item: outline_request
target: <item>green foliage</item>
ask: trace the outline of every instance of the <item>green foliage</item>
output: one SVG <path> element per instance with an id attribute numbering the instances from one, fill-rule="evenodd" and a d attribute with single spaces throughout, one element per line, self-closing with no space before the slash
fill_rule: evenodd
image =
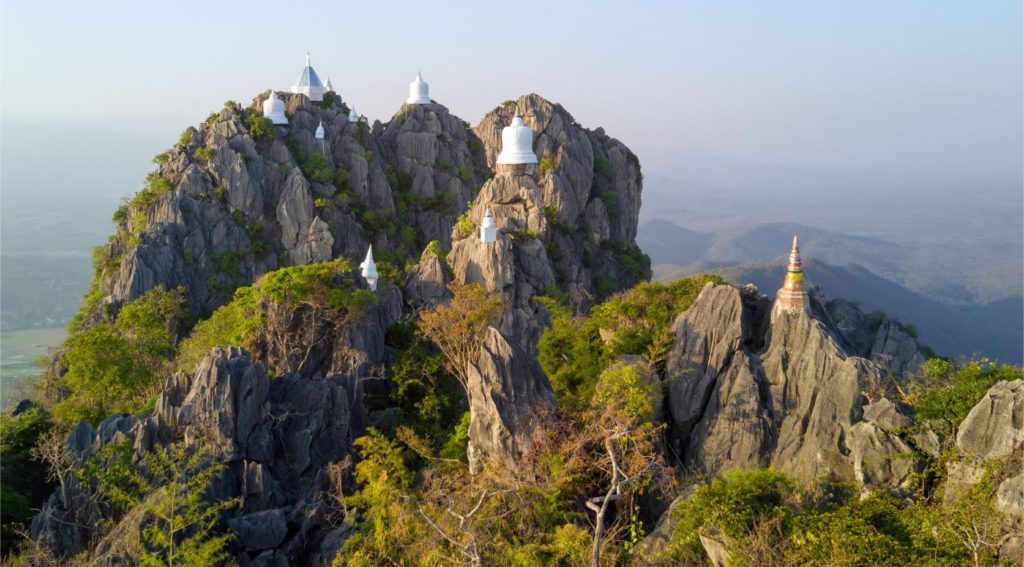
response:
<path id="1" fill-rule="evenodd" d="M 555 231 L 564 235 L 568 235 L 572 232 L 567 225 L 563 223 L 556 208 L 548 206 L 544 206 L 544 213 L 547 224 L 552 227 Z"/>
<path id="2" fill-rule="evenodd" d="M 443 159 L 438 162 L 437 167 L 442 170 L 447 171 L 451 170 L 453 165 L 451 161 L 447 159 Z"/>
<path id="3" fill-rule="evenodd" d="M 312 181 L 320 183 L 330 183 L 334 177 L 334 170 L 332 169 L 326 156 L 320 153 L 315 153 L 302 163 L 300 167 L 304 175 Z"/>
<path id="4" fill-rule="evenodd" d="M 611 366 L 600 374 L 591 403 L 600 407 L 609 408 L 617 415 L 640 422 L 649 422 L 653 419 L 655 407 L 660 404 L 661 396 L 660 385 L 657 381 L 647 382 L 636 366 L 618 363 Z"/>
<path id="5" fill-rule="evenodd" d="M 862 495 L 853 487 L 832 484 L 827 480 L 805 493 L 798 490 L 789 478 L 771 469 L 752 471 L 731 471 L 696 490 L 692 496 L 679 504 L 673 513 L 677 523 L 666 559 L 679 562 L 694 561 L 703 562 L 706 556 L 699 539 L 702 534 L 717 531 L 728 538 L 731 561 L 739 565 L 774 564 L 820 566 L 844 565 L 887 566 L 895 564 L 918 565 L 963 565 L 971 559 L 971 549 L 959 539 L 965 535 L 994 540 L 1000 519 L 992 504 L 995 485 L 988 476 L 953 506 L 927 500 L 899 499 L 882 490 Z M 991 548 L 980 550 L 976 564 L 989 564 L 996 552 Z"/>
<path id="6" fill-rule="evenodd" d="M 252 138 L 258 142 L 270 142 L 277 136 L 277 132 L 273 123 L 269 118 L 256 114 L 252 114 L 246 120 L 246 125 Z"/>
<path id="7" fill-rule="evenodd" d="M 323 210 L 329 208 L 333 203 L 333 201 L 322 197 L 317 197 L 314 201 L 314 207 L 319 210 Z"/>
<path id="8" fill-rule="evenodd" d="M 401 408 L 401 422 L 426 439 L 433 449 L 441 449 L 463 415 L 465 400 L 464 394 L 456 378 L 445 371 L 441 354 L 432 352 L 428 345 L 415 336 L 415 319 L 406 319 L 389 329 L 386 344 L 397 351 L 391 369 L 394 388 L 389 395 L 389 405 Z M 459 454 L 456 448 L 449 448 L 448 453 Z M 465 448 L 464 443 L 461 450 L 464 456 Z"/>
<path id="9" fill-rule="evenodd" d="M 218 186 L 213 189 L 213 196 L 219 201 L 223 203 L 227 203 L 229 195 L 228 190 L 222 186 Z"/>
<path id="10" fill-rule="evenodd" d="M 195 150 L 194 155 L 195 158 L 203 162 L 208 162 L 212 159 L 214 152 L 214 148 L 208 147 L 204 147 Z"/>
<path id="11" fill-rule="evenodd" d="M 692 548 L 700 547 L 699 537 L 703 528 L 714 525 L 730 538 L 743 538 L 759 520 L 775 518 L 787 518 L 790 514 L 789 503 L 794 496 L 795 490 L 791 481 L 782 474 L 770 469 L 753 471 L 731 471 L 701 487 L 689 498 L 676 507 L 673 515 L 677 522 L 674 533 L 674 545 Z"/>
<path id="12" fill-rule="evenodd" d="M 38 408 L 31 408 L 16 416 L 6 413 L 0 413 L 0 520 L 0 546 L 5 550 L 11 550 L 17 538 L 16 530 L 25 529 L 33 513 L 32 506 L 38 506 L 52 490 L 52 486 L 40 472 L 42 465 L 32 457 L 30 452 L 41 436 L 53 427 L 48 416 Z"/>
<path id="13" fill-rule="evenodd" d="M 121 514 L 139 503 L 149 487 L 133 462 L 134 451 L 131 439 L 127 439 L 118 444 L 110 443 L 103 445 L 99 451 L 86 459 L 76 473 L 79 479 L 87 486 L 94 482 L 97 491 L 111 507 L 115 514 Z"/>
<path id="14" fill-rule="evenodd" d="M 427 250 L 436 257 L 442 260 L 446 258 L 448 251 L 441 249 L 440 243 L 436 240 L 432 240 L 427 246 Z"/>
<path id="15" fill-rule="evenodd" d="M 645 282 L 594 307 L 590 318 L 572 317 L 568 309 L 550 298 L 537 298 L 547 307 L 553 323 L 542 335 L 538 344 L 539 350 L 538 360 L 550 380 L 561 407 L 577 413 L 583 410 L 593 394 L 597 378 L 612 361 L 623 355 L 645 355 L 657 368 L 662 366 L 673 339 L 671 325 L 677 315 L 689 307 L 707 282 L 724 283 L 718 276 L 704 275 L 678 280 L 669 284 Z M 608 338 L 602 341 L 602 331 Z"/>
<path id="16" fill-rule="evenodd" d="M 502 106 L 505 107 L 513 106 L 517 104 L 517 101 L 512 99 L 507 99 L 502 102 Z"/>
<path id="17" fill-rule="evenodd" d="M 153 163 L 157 165 L 161 165 L 167 162 L 169 158 L 169 152 L 162 152 L 164 153 L 157 154 L 152 160 Z"/>
<path id="18" fill-rule="evenodd" d="M 467 182 L 471 179 L 473 174 L 473 170 L 467 162 L 463 162 L 463 163 L 459 165 L 458 172 L 458 176 L 462 181 Z"/>
<path id="19" fill-rule="evenodd" d="M 911 385 L 910 400 L 915 403 L 915 418 L 921 421 L 932 420 L 943 420 L 949 424 L 951 432 L 955 429 L 992 385 L 1001 380 L 1013 381 L 1021 379 L 1024 373 L 1021 367 L 1000 364 L 986 360 L 972 361 L 957 367 L 947 360 L 941 359 L 931 359 L 924 364 L 925 381 Z"/>
<path id="20" fill-rule="evenodd" d="M 389 210 L 384 208 L 380 209 L 371 209 L 364 211 L 360 218 L 360 225 L 367 240 L 374 242 L 379 233 L 394 234 L 398 231 L 398 226 Z"/>
<path id="21" fill-rule="evenodd" d="M 394 543 L 425 536 L 413 522 L 409 522 L 402 500 L 413 487 L 415 475 L 407 464 L 405 453 L 399 445 L 371 427 L 365 436 L 356 439 L 355 444 L 359 449 L 362 460 L 355 466 L 355 477 L 362 487 L 359 492 L 344 499 L 346 504 L 359 507 L 362 511 L 358 524 L 359 531 L 345 542 L 341 555 L 349 565 L 372 565 L 395 564 L 395 559 L 401 556 L 401 548 Z"/>
<path id="22" fill-rule="evenodd" d="M 142 505 L 147 521 L 142 530 L 142 548 L 139 558 L 139 564 L 146 567 L 207 565 L 219 564 L 229 559 L 228 546 L 232 538 L 231 532 L 220 527 L 222 513 L 240 504 L 238 498 L 210 502 L 207 495 L 213 482 L 224 473 L 225 465 L 216 462 L 203 450 L 191 451 L 181 443 L 152 451 L 146 455 L 145 462 L 152 477 L 151 482 L 155 490 Z"/>
<path id="23" fill-rule="evenodd" d="M 68 391 L 67 396 L 53 407 L 56 421 L 71 425 L 81 418 L 95 425 L 111 412 L 137 412 L 152 396 L 167 371 L 178 329 L 184 324 L 186 316 L 182 289 L 167 291 L 157 287 L 124 306 L 114 323 L 98 323 L 70 336 L 65 343 L 62 361 L 67 370 L 62 383 Z"/>
<path id="24" fill-rule="evenodd" d="M 595 155 L 594 160 L 594 172 L 606 176 L 611 176 L 611 166 L 610 161 L 606 158 L 602 156 Z"/>
<path id="25" fill-rule="evenodd" d="M 620 212 L 618 196 L 616 192 L 612 189 L 600 193 L 599 197 L 603 203 L 607 213 L 610 219 L 613 220 L 617 219 Z"/>
<path id="26" fill-rule="evenodd" d="M 544 174 L 554 169 L 555 165 L 554 161 L 549 157 L 545 157 L 540 160 L 539 165 L 540 174 Z"/>
<path id="27" fill-rule="evenodd" d="M 195 128 L 189 127 L 182 132 L 177 143 L 178 145 L 185 146 L 189 144 L 195 132 Z"/>
<path id="28" fill-rule="evenodd" d="M 217 309 L 209 318 L 198 323 L 187 338 L 181 342 L 176 363 L 179 368 L 190 370 L 214 347 L 244 346 L 252 348 L 251 342 L 264 322 L 271 303 L 281 303 L 295 307 L 304 304 L 324 309 L 345 320 L 353 320 L 361 316 L 365 309 L 377 301 L 376 294 L 360 287 L 350 276 L 351 264 L 343 258 L 327 262 L 288 267 L 265 274 L 250 286 L 237 288 L 231 301 Z"/>

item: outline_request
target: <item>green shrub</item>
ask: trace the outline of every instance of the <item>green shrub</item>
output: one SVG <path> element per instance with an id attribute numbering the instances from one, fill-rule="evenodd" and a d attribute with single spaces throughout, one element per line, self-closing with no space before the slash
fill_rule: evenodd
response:
<path id="1" fill-rule="evenodd" d="M 194 151 L 194 155 L 196 159 L 205 162 L 209 162 L 212 158 L 214 153 L 214 149 L 209 147 L 200 148 Z"/>
<path id="2" fill-rule="evenodd" d="M 189 127 L 183 131 L 178 140 L 177 144 L 181 146 L 185 146 L 189 144 L 195 132 L 195 128 Z"/>
<path id="3" fill-rule="evenodd" d="M 553 160 L 549 157 L 545 157 L 540 160 L 539 165 L 540 173 L 544 174 L 554 169 L 555 165 Z"/>
<path id="4" fill-rule="evenodd" d="M 153 163 L 159 165 L 163 164 L 167 162 L 169 158 L 169 152 L 162 152 L 164 153 L 157 154 L 152 160 Z"/>
<path id="5" fill-rule="evenodd" d="M 319 197 L 314 200 L 314 207 L 319 210 L 324 210 L 331 206 L 332 201 L 322 197 Z"/>
<path id="6" fill-rule="evenodd" d="M 334 172 L 329 163 L 328 159 L 324 154 L 316 153 L 300 164 L 300 168 L 306 177 L 315 182 L 322 183 L 330 183 L 334 176 Z"/>
<path id="7" fill-rule="evenodd" d="M 461 180 L 465 182 L 470 180 L 472 178 L 473 172 L 470 166 L 465 162 L 459 165 L 458 171 L 458 175 Z"/>
<path id="8" fill-rule="evenodd" d="M 246 125 L 249 131 L 250 136 L 255 140 L 259 142 L 268 142 L 273 140 L 277 135 L 277 131 L 273 123 L 269 118 L 255 114 L 253 114 L 246 119 Z"/>
<path id="9" fill-rule="evenodd" d="M 182 288 L 166 291 L 158 287 L 124 305 L 113 323 L 98 323 L 74 334 L 66 340 L 61 360 L 66 369 L 62 385 L 69 391 L 65 398 L 54 406 L 53 415 L 57 421 L 69 425 L 83 419 L 95 425 L 112 412 L 136 412 L 151 398 L 165 376 L 177 336 L 187 317 Z"/>
<path id="10" fill-rule="evenodd" d="M 452 162 L 447 159 L 442 159 L 437 164 L 438 168 L 444 171 L 449 171 L 452 167 Z"/>
<path id="11" fill-rule="evenodd" d="M 30 454 L 42 435 L 50 431 L 52 424 L 47 414 L 38 408 L 31 408 L 15 416 L 5 412 L 0 414 L 0 519 L 0 543 L 5 551 L 12 549 L 18 538 L 17 530 L 26 529 L 35 507 L 39 507 L 53 489 L 52 483 L 48 481 L 45 474 L 40 474 L 42 465 Z"/>
<path id="12" fill-rule="evenodd" d="M 512 99 L 507 99 L 502 102 L 502 106 L 505 107 L 513 106 L 517 104 L 517 101 Z"/>
<path id="13" fill-rule="evenodd" d="M 1003 365 L 983 359 L 956 367 L 946 359 L 931 359 L 924 365 L 925 377 L 924 381 L 914 385 L 910 393 L 911 399 L 915 404 L 915 415 L 918 420 L 944 420 L 951 426 L 950 431 L 954 431 L 976 404 L 996 382 L 1018 380 L 1024 377 L 1024 370 L 1019 366 Z"/>
<path id="14" fill-rule="evenodd" d="M 611 166 L 610 161 L 606 158 L 601 156 L 595 155 L 594 160 L 594 173 L 603 175 L 607 177 L 611 175 Z"/>
<path id="15" fill-rule="evenodd" d="M 213 189 L 213 196 L 219 201 L 223 203 L 227 203 L 229 196 L 228 190 L 222 186 L 218 186 Z"/>

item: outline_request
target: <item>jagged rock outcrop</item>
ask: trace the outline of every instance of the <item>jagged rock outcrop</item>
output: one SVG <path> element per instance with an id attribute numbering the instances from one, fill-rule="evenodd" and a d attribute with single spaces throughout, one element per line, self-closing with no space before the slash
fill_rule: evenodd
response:
<path id="1" fill-rule="evenodd" d="M 823 305 L 822 316 L 828 319 L 831 326 L 837 333 L 851 353 L 864 358 L 868 358 L 884 371 L 894 375 L 918 372 L 927 357 L 911 330 L 898 321 L 886 318 L 879 313 L 865 315 L 854 303 L 841 299 L 830 299 L 826 301 L 822 294 L 816 290 L 816 296 Z"/>
<path id="2" fill-rule="evenodd" d="M 751 469 L 771 465 L 801 480 L 810 481 L 825 473 L 850 481 L 898 486 L 909 480 L 915 464 L 907 455 L 911 448 L 894 432 L 908 419 L 895 404 L 883 398 L 870 405 L 865 392 L 879 390 L 880 371 L 872 362 L 846 352 L 834 330 L 807 310 L 768 312 L 768 301 L 754 289 L 708 284 L 693 305 L 675 321 L 676 336 L 667 364 L 668 404 L 674 443 L 685 464 L 712 475 L 733 468 Z"/>
<path id="3" fill-rule="evenodd" d="M 484 187 L 472 210 L 473 221 L 480 222 L 483 207 L 493 199 L 495 203 L 519 206 L 513 229 L 536 230 L 545 250 L 555 285 L 568 294 L 574 310 L 585 313 L 595 299 L 629 287 L 650 276 L 649 260 L 635 245 L 636 228 L 641 200 L 642 178 L 637 157 L 619 141 L 607 136 L 601 128 L 593 131 L 582 128 L 563 107 L 535 94 L 521 96 L 514 104 L 505 104 L 489 112 L 474 129 L 484 144 L 488 164 L 493 167 L 500 149 L 501 130 L 508 125 L 517 111 L 534 134 L 534 150 L 540 163 L 531 173 Z"/>
<path id="4" fill-rule="evenodd" d="M 483 342 L 478 360 L 469 366 L 467 389 L 471 414 L 468 454 L 471 470 L 479 471 L 487 460 L 492 459 L 513 470 L 519 470 L 517 460 L 528 451 L 539 421 L 555 408 L 555 398 L 548 381 L 538 363 L 492 326 Z"/>
<path id="5" fill-rule="evenodd" d="M 148 189 L 118 213 L 119 230 L 106 247 L 98 278 L 101 303 L 90 306 L 94 320 L 159 284 L 168 289 L 183 285 L 190 310 L 204 316 L 231 297 L 231 291 L 278 267 L 324 261 L 341 256 L 356 260 L 364 255 L 368 244 L 403 256 L 417 252 L 431 240 L 439 240 L 442 249 L 449 249 L 452 224 L 489 174 L 483 146 L 466 124 L 440 104 L 404 105 L 387 125 L 348 121 L 348 107 L 333 93 L 317 104 L 300 95 L 279 93 L 286 106 L 290 124 L 262 130 L 255 123 L 266 92 L 257 97 L 249 108 L 231 104 L 185 134 L 176 146 L 158 156 L 159 168 L 150 176 Z M 326 135 L 322 141 L 313 136 L 321 122 Z M 110 304 L 113 309 L 101 310 L 99 304 Z"/>
<path id="6" fill-rule="evenodd" d="M 448 286 L 451 280 L 447 264 L 435 253 L 428 249 L 423 252 L 419 261 L 410 271 L 405 281 L 404 294 L 406 300 L 412 307 L 417 307 L 433 305 L 443 301 L 448 295 Z"/>
<path id="7" fill-rule="evenodd" d="M 429 104 L 405 104 L 380 133 L 379 137 L 384 156 L 398 181 L 395 190 L 409 195 L 403 205 L 416 208 L 405 217 L 421 234 L 424 242 L 437 240 L 443 250 L 451 247 L 450 237 L 453 224 L 466 205 L 475 195 L 489 171 L 484 160 L 483 145 L 465 122 L 453 115 L 441 104 L 433 102 Z"/>
<path id="8" fill-rule="evenodd" d="M 358 377 L 337 374 L 314 380 L 291 374 L 270 378 L 266 366 L 241 349 L 213 350 L 197 367 L 194 374 L 179 373 L 169 378 L 151 416 L 112 415 L 95 430 L 81 422 L 69 437 L 69 447 L 77 462 L 97 453 L 102 445 L 131 441 L 137 461 L 156 446 L 180 441 L 194 447 L 201 444 L 228 469 L 212 490 L 217 498 L 240 498 L 240 507 L 228 513 L 228 524 L 238 537 L 235 552 L 243 564 L 256 559 L 261 552 L 273 548 L 275 558 L 288 564 L 317 564 L 319 547 L 333 532 L 344 529 L 319 494 L 331 489 L 327 467 L 344 459 L 356 434 L 365 425 Z M 74 483 L 67 507 L 55 493 L 32 524 L 33 539 L 62 556 L 79 552 L 89 540 L 93 524 L 110 513 L 99 505 L 85 506 L 90 501 L 84 488 Z"/>
<path id="9" fill-rule="evenodd" d="M 986 460 L 1007 457 L 1024 449 L 1024 380 L 1016 380 L 1011 382 L 1003 381 L 996 383 L 974 407 L 957 429 L 956 445 L 964 454 Z"/>

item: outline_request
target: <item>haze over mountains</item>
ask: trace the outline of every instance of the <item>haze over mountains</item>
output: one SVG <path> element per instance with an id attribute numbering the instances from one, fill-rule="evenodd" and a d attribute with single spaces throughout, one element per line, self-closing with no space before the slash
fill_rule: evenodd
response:
<path id="1" fill-rule="evenodd" d="M 692 152 L 681 152 L 675 162 L 677 177 L 649 173 L 637 244 L 651 256 L 655 278 L 664 279 L 713 270 L 739 283 L 752 282 L 771 295 L 781 282 L 785 258 L 793 233 L 801 235 L 802 252 L 809 261 L 808 278 L 829 296 L 860 301 L 866 310 L 882 310 L 918 327 L 923 341 L 945 356 L 979 354 L 1014 363 L 1022 360 L 1024 244 L 1022 237 L 1022 198 L 1019 181 L 990 179 L 983 182 L 917 179 L 909 180 L 900 175 L 848 175 L 755 164 Z M 652 169 L 670 166 L 656 156 Z"/>
<path id="2" fill-rule="evenodd" d="M 1021 361 L 1021 303 L 1024 269 L 1021 216 L 1022 196 L 1014 180 L 989 179 L 978 183 L 847 174 L 758 164 L 696 152 L 640 156 L 646 183 L 638 243 L 653 259 L 655 277 L 663 278 L 710 270 L 757 283 L 767 292 L 774 292 L 792 233 L 800 233 L 811 266 L 809 277 L 830 296 L 861 301 L 867 310 L 880 309 L 919 327 L 923 341 L 945 355 L 980 353 L 1008 361 Z M 77 306 L 91 275 L 89 252 L 112 232 L 109 215 L 120 199 L 140 187 L 151 156 L 163 150 L 163 140 L 132 134 L 5 123 L 2 214 L 3 329 L 64 325 Z M 813 272 L 819 262 L 831 265 L 826 274 Z"/>

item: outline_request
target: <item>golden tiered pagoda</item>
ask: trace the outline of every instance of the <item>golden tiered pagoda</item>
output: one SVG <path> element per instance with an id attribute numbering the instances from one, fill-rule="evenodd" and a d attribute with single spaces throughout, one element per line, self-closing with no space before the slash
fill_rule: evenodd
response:
<path id="1" fill-rule="evenodd" d="M 808 308 L 808 295 L 804 288 L 804 276 L 799 251 L 798 237 L 794 235 L 791 253 L 790 255 L 783 287 L 779 289 L 777 294 L 775 308 L 785 310 L 800 310 Z"/>

